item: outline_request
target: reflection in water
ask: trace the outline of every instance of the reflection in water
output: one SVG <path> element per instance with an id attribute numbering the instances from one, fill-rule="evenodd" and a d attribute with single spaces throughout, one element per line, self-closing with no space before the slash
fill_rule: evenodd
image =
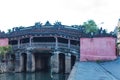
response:
<path id="1" fill-rule="evenodd" d="M 68 76 L 68 74 L 53 74 L 51 77 L 51 74 L 47 72 L 36 72 L 34 73 L 8 73 L 0 74 L 0 80 L 67 80 Z"/>

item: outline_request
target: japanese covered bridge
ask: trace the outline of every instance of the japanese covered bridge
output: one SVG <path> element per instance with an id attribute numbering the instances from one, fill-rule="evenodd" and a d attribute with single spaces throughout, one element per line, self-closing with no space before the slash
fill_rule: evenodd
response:
<path id="1" fill-rule="evenodd" d="M 108 34 L 103 31 L 105 30 L 100 29 L 98 32 L 98 34 L 92 34 L 92 36 L 90 36 L 90 34 L 85 35 L 85 28 L 81 26 L 76 25 L 70 26 L 63 25 L 59 22 L 57 22 L 53 25 L 50 24 L 48 20 L 43 26 L 41 23 L 35 23 L 35 25 L 34 26 L 26 27 L 16 27 L 12 29 L 10 29 L 8 33 L 3 34 L 2 32 L 1 34 L 1 38 L 6 37 L 9 39 L 9 44 L 12 45 L 13 51 L 15 54 L 15 70 L 16 72 L 20 72 L 24 71 L 31 72 L 42 70 L 47 70 L 52 69 L 50 70 L 54 73 L 58 73 L 62 72 L 65 73 L 69 73 L 71 70 L 76 60 L 79 60 L 80 48 L 80 38 L 83 37 L 92 37 L 93 35 L 97 37 L 98 35 L 101 36 L 104 34 L 104 36 L 113 36 L 112 34 Z M 102 34 L 101 32 L 102 30 Z"/>

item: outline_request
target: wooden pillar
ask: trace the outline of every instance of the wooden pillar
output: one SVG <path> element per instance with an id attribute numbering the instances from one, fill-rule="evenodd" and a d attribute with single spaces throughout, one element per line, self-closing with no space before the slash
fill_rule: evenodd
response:
<path id="1" fill-rule="evenodd" d="M 71 54 L 69 53 L 68 52 L 65 56 L 65 73 L 70 73 L 71 69 Z"/>

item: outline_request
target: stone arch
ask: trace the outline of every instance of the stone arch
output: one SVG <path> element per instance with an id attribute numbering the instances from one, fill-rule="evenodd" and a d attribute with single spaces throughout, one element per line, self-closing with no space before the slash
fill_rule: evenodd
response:
<path id="1" fill-rule="evenodd" d="M 21 53 L 20 61 L 21 63 L 21 71 L 26 72 L 27 70 L 27 53 Z"/>
<path id="2" fill-rule="evenodd" d="M 59 72 L 61 73 L 65 73 L 65 54 L 61 53 L 59 53 Z"/>
<path id="3" fill-rule="evenodd" d="M 71 69 L 72 69 L 76 61 L 76 56 L 75 55 L 71 55 Z"/>

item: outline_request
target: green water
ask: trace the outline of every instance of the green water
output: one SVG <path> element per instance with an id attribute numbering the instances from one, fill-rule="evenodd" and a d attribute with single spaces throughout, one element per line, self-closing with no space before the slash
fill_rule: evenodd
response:
<path id="1" fill-rule="evenodd" d="M 52 75 L 48 72 L 37 72 L 33 73 L 8 73 L 0 74 L 0 80 L 67 80 L 68 76 L 68 74 L 64 75 L 66 74 L 54 74 Z"/>

